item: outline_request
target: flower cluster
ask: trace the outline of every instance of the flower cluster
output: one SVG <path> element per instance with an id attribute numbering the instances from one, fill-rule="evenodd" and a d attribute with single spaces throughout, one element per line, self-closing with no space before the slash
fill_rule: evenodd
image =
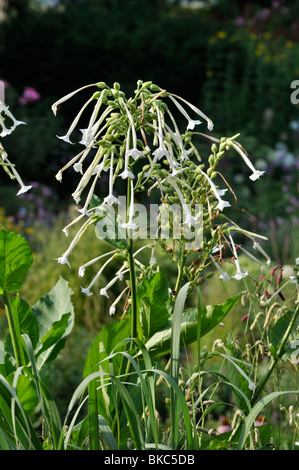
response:
<path id="1" fill-rule="evenodd" d="M 229 247 L 236 265 L 235 279 L 241 279 L 249 274 L 240 267 L 236 246 L 232 237 L 232 232 L 241 232 L 253 241 L 253 249 L 260 249 L 256 238 L 264 238 L 243 230 L 227 218 L 224 225 L 216 225 L 215 218 L 232 204 L 223 198 L 227 191 L 233 192 L 227 183 L 225 189 L 220 189 L 214 181 L 220 174 L 216 171 L 217 165 L 226 152 L 231 148 L 243 159 L 250 171 L 249 179 L 254 181 L 262 176 L 263 171 L 256 170 L 242 146 L 236 141 L 236 137 L 217 139 L 208 134 L 199 133 L 194 130 L 205 121 L 209 131 L 213 131 L 213 121 L 199 109 L 188 101 L 161 88 L 151 82 L 143 82 L 139 80 L 134 98 L 127 99 L 117 82 L 112 88 L 102 82 L 85 86 L 68 94 L 53 104 L 52 109 L 56 116 L 58 107 L 77 93 L 88 88 L 97 88 L 75 117 L 65 135 L 57 137 L 74 145 L 75 131 L 84 112 L 88 107 L 92 107 L 90 118 L 87 127 L 80 130 L 82 136 L 79 142 L 84 148 L 56 173 L 57 180 L 62 182 L 64 172 L 72 167 L 81 177 L 72 195 L 80 213 L 64 230 L 67 235 L 69 226 L 86 219 L 65 253 L 58 258 L 58 262 L 69 264 L 68 257 L 73 249 L 88 227 L 97 223 L 100 213 L 108 212 L 119 205 L 119 197 L 115 187 L 125 184 L 129 203 L 125 219 L 118 218 L 119 227 L 125 230 L 127 234 L 132 236 L 138 227 L 134 220 L 134 195 L 148 188 L 148 197 L 153 189 L 159 189 L 163 208 L 171 203 L 178 203 L 184 210 L 186 217 L 182 224 L 195 228 L 197 216 L 193 209 L 197 203 L 208 209 L 203 214 L 203 226 L 204 240 L 197 250 L 201 257 L 195 269 L 187 269 L 184 273 L 197 283 L 200 274 L 207 265 L 207 260 L 215 265 L 220 272 L 220 278 L 226 281 L 230 277 L 222 271 L 220 264 L 223 259 L 223 243 Z M 213 142 L 211 155 L 209 161 L 210 166 L 206 169 L 196 148 L 192 142 L 193 134 Z M 108 172 L 109 176 L 108 194 L 99 205 L 93 203 L 97 184 L 104 172 Z M 92 294 L 90 290 L 101 275 L 106 265 L 114 259 L 114 254 L 108 253 L 110 257 L 102 267 L 90 285 L 81 290 L 88 295 Z M 105 296 L 109 287 L 128 271 L 125 262 L 114 278 L 101 293 Z M 180 132 L 173 113 L 181 115 L 186 121 L 184 133 Z M 80 277 L 84 274 L 85 267 L 99 260 L 99 256 L 79 269 Z M 79 206 L 84 194 L 86 199 Z M 220 251 L 220 256 L 214 255 L 216 251 Z M 179 245 L 184 246 L 184 239 Z M 115 311 L 115 303 L 111 311 Z M 152 243 L 147 246 L 153 247 Z M 116 254 L 120 255 L 119 249 Z"/>
<path id="2" fill-rule="evenodd" d="M 4 104 L 4 95 L 5 97 L 4 88 L 4 84 L 0 82 L 1 83 L 0 96 L 0 124 L 1 130 L 0 137 L 4 137 L 12 133 L 18 125 L 25 124 L 24 122 L 16 120 L 12 113 L 10 112 L 9 107 Z M 14 165 L 9 161 L 7 153 L 0 142 L 0 164 L 9 176 L 12 179 L 16 179 L 21 187 L 17 194 L 19 195 L 29 190 L 32 186 L 25 186 L 20 176 L 16 170 Z"/>

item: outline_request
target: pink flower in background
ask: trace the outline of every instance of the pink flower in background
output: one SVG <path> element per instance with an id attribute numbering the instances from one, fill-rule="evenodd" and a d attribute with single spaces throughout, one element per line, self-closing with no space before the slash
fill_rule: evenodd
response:
<path id="1" fill-rule="evenodd" d="M 26 87 L 24 90 L 23 94 L 20 96 L 18 100 L 21 105 L 26 105 L 29 103 L 36 102 L 40 100 L 40 94 L 35 88 L 31 87 Z"/>

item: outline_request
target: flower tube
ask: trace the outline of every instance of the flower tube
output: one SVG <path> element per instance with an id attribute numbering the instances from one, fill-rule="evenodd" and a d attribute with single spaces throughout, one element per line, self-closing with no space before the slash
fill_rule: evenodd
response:
<path id="1" fill-rule="evenodd" d="M 216 209 L 218 209 L 222 212 L 225 207 L 230 207 L 230 203 L 229 202 L 222 199 L 221 197 L 225 192 L 227 190 L 217 190 L 216 187 L 212 181 L 208 176 L 203 170 L 200 170 L 201 172 L 205 177 L 209 183 L 213 192 L 215 196 L 218 200 L 219 201 L 217 207 L 216 205 Z"/>
<path id="2" fill-rule="evenodd" d="M 229 236 L 232 246 L 233 252 L 237 269 L 237 273 L 233 276 L 231 277 L 237 280 L 240 280 L 248 275 L 249 274 L 241 269 L 237 253 L 234 242 L 230 234 Z"/>
<path id="3" fill-rule="evenodd" d="M 247 166 L 252 170 L 252 174 L 249 177 L 253 182 L 265 173 L 265 171 L 256 170 L 249 158 L 247 156 L 237 144 L 233 142 L 232 145 L 236 151 L 240 154 Z"/>
<path id="4" fill-rule="evenodd" d="M 114 154 L 112 151 L 111 156 L 110 168 L 109 185 L 109 192 L 108 196 L 104 198 L 104 203 L 109 204 L 107 205 L 111 206 L 115 203 L 119 204 L 119 202 L 117 198 L 113 195 L 113 162 Z"/>
<path id="5" fill-rule="evenodd" d="M 130 230 L 136 230 L 138 227 L 139 226 L 133 223 L 134 211 L 134 197 L 133 184 L 132 180 L 130 181 L 131 185 L 131 198 L 129 210 L 129 218 L 128 222 L 120 224 L 118 225 L 122 228 L 124 228 Z"/>
<path id="6" fill-rule="evenodd" d="M 60 99 L 55 102 L 51 107 L 52 110 L 55 116 L 56 116 L 58 106 L 69 99 L 76 94 L 82 90 L 93 86 L 97 86 L 97 83 L 93 83 L 95 84 L 90 84 L 82 87 L 66 95 Z"/>
<path id="7" fill-rule="evenodd" d="M 101 275 L 107 265 L 114 259 L 113 256 L 107 260 L 102 266 L 96 275 L 87 288 L 83 288 L 81 285 L 81 292 L 84 293 L 89 296 L 93 295 L 93 294 L 90 290 L 96 282 Z"/>

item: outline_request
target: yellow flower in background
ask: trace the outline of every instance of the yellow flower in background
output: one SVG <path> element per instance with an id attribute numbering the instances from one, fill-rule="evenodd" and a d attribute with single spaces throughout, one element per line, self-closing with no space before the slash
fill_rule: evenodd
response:
<path id="1" fill-rule="evenodd" d="M 25 229 L 25 233 L 30 234 L 32 234 L 34 231 L 35 230 L 31 227 L 26 227 Z"/>
<path id="2" fill-rule="evenodd" d="M 208 77 L 212 77 L 213 75 L 213 70 L 206 70 L 206 76 Z"/>
<path id="3" fill-rule="evenodd" d="M 270 32 L 265 32 L 263 35 L 265 39 L 270 39 L 272 35 L 271 34 Z"/>
<path id="4" fill-rule="evenodd" d="M 224 31 L 218 31 L 217 33 L 217 37 L 220 39 L 224 39 L 228 36 L 227 35 Z"/>
<path id="5" fill-rule="evenodd" d="M 250 39 L 255 40 L 257 39 L 257 34 L 255 33 L 250 33 Z"/>
<path id="6" fill-rule="evenodd" d="M 292 48 L 294 44 L 293 43 L 292 41 L 288 41 L 285 43 L 285 47 L 288 49 Z"/>

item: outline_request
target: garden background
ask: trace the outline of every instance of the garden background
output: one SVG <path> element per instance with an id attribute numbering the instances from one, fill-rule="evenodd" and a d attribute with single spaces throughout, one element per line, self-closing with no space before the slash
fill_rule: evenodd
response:
<path id="1" fill-rule="evenodd" d="M 70 193 L 72 174 L 66 175 L 61 185 L 54 177 L 60 167 L 73 155 L 71 147 L 55 137 L 64 134 L 76 108 L 76 97 L 54 118 L 50 106 L 60 97 L 85 84 L 103 81 L 111 85 L 117 80 L 128 96 L 135 88 L 137 80 L 150 80 L 162 87 L 185 98 L 203 110 L 214 121 L 214 136 L 219 137 L 241 134 L 239 139 L 257 168 L 266 172 L 263 181 L 247 186 L 240 159 L 231 159 L 222 161 L 227 179 L 234 183 L 239 203 L 235 213 L 235 219 L 269 237 L 265 247 L 274 262 L 287 268 L 298 256 L 299 211 L 298 182 L 299 158 L 299 129 L 298 106 L 291 102 L 291 83 L 299 77 L 299 4 L 288 1 L 241 2 L 224 0 L 215 1 L 117 0 L 63 0 L 59 1 L 25 0 L 6 0 L 1 2 L 0 31 L 0 79 L 6 83 L 6 103 L 17 118 L 27 123 L 5 139 L 5 147 L 26 183 L 32 182 L 33 190 L 20 197 L 16 196 L 16 187 L 3 171 L 0 175 L 0 225 L 24 235 L 28 240 L 34 253 L 35 268 L 28 273 L 24 287 L 28 303 L 33 303 L 52 288 L 60 276 L 68 280 L 73 291 L 76 308 L 76 327 L 65 348 L 52 368 L 53 392 L 63 410 L 81 376 L 81 372 L 91 340 L 103 325 L 110 321 L 107 298 L 98 296 L 86 297 L 80 291 L 76 268 L 89 254 L 105 251 L 105 244 L 91 236 L 89 243 L 77 248 L 74 254 L 74 268 L 57 265 L 56 259 L 68 245 L 61 231 L 74 208 Z M 217 303 L 240 290 L 234 281 L 225 287 L 212 278 L 202 290 L 204 301 Z M 216 334 L 223 339 L 230 330 L 241 336 L 243 315 L 247 312 L 241 308 L 227 318 L 223 329 Z M 0 315 L 0 338 L 6 327 L 2 308 Z"/>

